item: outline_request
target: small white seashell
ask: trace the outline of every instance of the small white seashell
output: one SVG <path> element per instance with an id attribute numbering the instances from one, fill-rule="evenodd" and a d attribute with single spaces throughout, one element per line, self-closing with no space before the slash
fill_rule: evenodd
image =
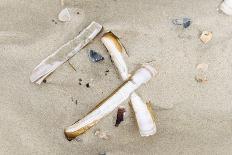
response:
<path id="1" fill-rule="evenodd" d="M 66 8 L 62 10 L 61 11 L 58 16 L 58 19 L 63 22 L 66 22 L 71 20 L 71 17 L 70 12 L 68 8 Z"/>
<path id="2" fill-rule="evenodd" d="M 202 64 L 198 64 L 196 68 L 199 70 L 203 71 L 204 72 L 208 70 L 208 64 L 204 63 L 200 63 Z"/>

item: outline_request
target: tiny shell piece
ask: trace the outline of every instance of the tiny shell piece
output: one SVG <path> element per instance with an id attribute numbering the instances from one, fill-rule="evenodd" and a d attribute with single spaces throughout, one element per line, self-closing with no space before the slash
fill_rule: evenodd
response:
<path id="1" fill-rule="evenodd" d="M 182 18 L 176 18 L 178 19 L 173 19 L 172 22 L 174 25 L 181 25 L 185 28 L 188 28 L 191 24 L 191 19 L 190 18 L 186 18 L 180 19 Z"/>
<path id="2" fill-rule="evenodd" d="M 199 70 L 203 71 L 204 72 L 208 70 L 208 64 L 204 63 L 200 63 L 202 64 L 198 64 L 196 68 Z"/>
<path id="3" fill-rule="evenodd" d="M 209 42 L 212 38 L 213 37 L 212 32 L 207 31 L 203 31 L 200 37 L 200 40 L 205 44 Z"/>
<path id="4" fill-rule="evenodd" d="M 61 11 L 58 16 L 58 19 L 63 22 L 66 22 L 71 20 L 71 16 L 68 8 L 66 8 L 62 10 Z"/>
<path id="5" fill-rule="evenodd" d="M 232 15 L 232 0 L 225 0 L 221 3 L 220 7 L 220 11 L 221 10 L 227 15 Z"/>
<path id="6" fill-rule="evenodd" d="M 98 131 L 95 131 L 94 135 L 99 137 L 101 139 L 107 140 L 111 137 L 109 135 L 102 131 L 100 130 L 96 130 Z"/>
<path id="7" fill-rule="evenodd" d="M 121 107 L 119 107 L 117 113 L 117 117 L 115 125 L 117 128 L 121 122 L 124 121 L 124 115 L 126 111 L 125 108 Z"/>
<path id="8" fill-rule="evenodd" d="M 204 83 L 208 81 L 207 76 L 203 74 L 199 74 L 195 76 L 195 80 L 199 83 Z"/>

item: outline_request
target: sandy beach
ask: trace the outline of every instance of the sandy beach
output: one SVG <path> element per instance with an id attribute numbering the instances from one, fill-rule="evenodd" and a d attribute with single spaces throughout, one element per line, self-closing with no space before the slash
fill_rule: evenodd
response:
<path id="1" fill-rule="evenodd" d="M 105 151 L 107 155 L 154 154 L 162 155 L 177 154 L 232 154 L 232 61 L 232 28 L 232 16 L 227 16 L 217 11 L 220 0 L 206 0 L 202 1 L 178 0 L 171 1 L 165 0 L 66 0 L 62 7 L 59 0 L 0 0 L 0 76 L 0 154 L 65 154 L 96 155 Z M 151 101 L 156 115 L 157 134 L 149 137 L 140 137 L 133 112 L 128 104 L 129 100 L 123 103 L 128 113 L 126 118 L 118 127 L 114 126 L 117 113 L 116 110 L 106 117 L 87 132 L 79 137 L 81 141 L 68 141 L 64 135 L 64 128 L 85 116 L 97 103 L 107 96 L 122 83 L 105 47 L 100 40 L 103 33 L 110 30 L 120 38 L 128 53 L 125 59 L 130 71 L 134 71 L 142 64 L 147 62 L 158 70 L 158 75 L 147 84 L 138 89 L 137 93 L 142 96 L 144 101 Z M 62 45 L 74 37 L 94 20 L 103 25 L 104 29 L 96 38 L 69 61 L 77 70 L 72 69 L 68 63 L 62 65 L 52 75 L 47 78 L 47 82 L 39 85 L 30 82 L 29 78 L 32 71 L 40 62 Z M 209 65 L 206 74 L 208 82 L 200 83 L 195 80 L 197 72 L 196 65 L 203 62 Z M 61 22 L 57 19 L 59 12 L 65 7 L 73 8 L 73 13 L 70 22 Z M 191 17 L 192 24 L 185 29 L 172 23 L 173 18 Z M 98 63 L 91 62 L 87 54 L 91 48 L 103 55 L 105 60 Z M 213 36 L 212 40 L 206 44 L 202 43 L 198 36 L 205 30 L 212 32 Z M 94 135 L 94 132 L 99 129 L 110 135 L 110 139 L 104 140 Z M 88 82 L 91 88 L 85 87 Z M 79 79 L 83 79 L 80 86 Z"/>

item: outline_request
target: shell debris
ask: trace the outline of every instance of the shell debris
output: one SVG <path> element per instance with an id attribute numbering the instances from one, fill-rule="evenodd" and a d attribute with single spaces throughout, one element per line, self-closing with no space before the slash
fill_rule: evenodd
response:
<path id="1" fill-rule="evenodd" d="M 196 66 L 197 72 L 196 77 L 195 75 L 195 80 L 199 83 L 204 83 L 208 81 L 207 74 L 206 76 L 206 72 L 208 69 L 208 64 L 204 63 L 201 63 Z"/>
<path id="2" fill-rule="evenodd" d="M 185 28 L 188 28 L 191 24 L 192 22 L 190 18 L 185 18 L 187 17 L 184 18 L 180 19 L 182 18 L 173 19 L 172 22 L 174 25 L 182 25 L 184 29 Z"/>
<path id="3" fill-rule="evenodd" d="M 213 35 L 212 32 L 207 31 L 203 31 L 200 37 L 200 40 L 205 44 L 209 42 L 211 40 L 212 40 Z"/>
<path id="4" fill-rule="evenodd" d="M 204 74 L 198 74 L 195 76 L 195 80 L 199 83 L 204 83 L 208 81 L 208 79 L 206 75 Z"/>
<path id="5" fill-rule="evenodd" d="M 71 17 L 70 12 L 68 8 L 64 8 L 63 11 L 62 9 L 58 16 L 58 19 L 63 22 L 66 22 L 71 20 Z"/>
<path id="6" fill-rule="evenodd" d="M 102 131 L 99 129 L 95 131 L 94 135 L 100 138 L 101 139 L 108 140 L 110 137 L 107 133 Z"/>
<path id="7" fill-rule="evenodd" d="M 121 122 L 124 121 L 125 112 L 126 112 L 125 108 L 123 107 L 119 107 L 117 113 L 117 117 L 115 125 L 117 128 Z"/>
<path id="8" fill-rule="evenodd" d="M 204 63 L 201 63 L 196 66 L 197 70 L 203 71 L 204 72 L 208 70 L 208 64 Z"/>

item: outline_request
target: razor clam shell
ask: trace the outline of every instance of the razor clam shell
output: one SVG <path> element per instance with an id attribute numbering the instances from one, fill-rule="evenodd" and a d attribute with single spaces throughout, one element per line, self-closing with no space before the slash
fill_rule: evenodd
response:
<path id="1" fill-rule="evenodd" d="M 100 31 L 101 31 L 102 27 L 101 25 L 95 22 L 93 22 L 87 27 L 76 37 L 59 48 L 52 54 L 45 59 L 33 70 L 31 75 L 30 78 L 31 82 L 35 82 L 38 84 L 39 84 L 50 74 L 54 71 L 60 66 L 76 54 L 91 41 L 95 38 Z"/>
<path id="2" fill-rule="evenodd" d="M 152 119 L 152 115 L 149 110 L 147 106 L 142 100 L 136 93 L 132 93 L 131 97 L 130 98 L 133 109 L 135 113 L 136 118 L 140 133 L 141 136 L 148 136 L 152 135 L 156 133 L 156 126 L 154 120 Z M 115 36 L 112 32 L 108 32 L 104 34 L 101 40 L 106 47 L 118 71 L 121 77 L 124 81 L 129 78 L 128 68 L 127 67 L 125 62 L 123 58 L 122 51 L 122 47 L 120 42 L 117 36 Z M 120 45 L 121 47 L 121 48 L 119 47 Z"/>
<path id="3" fill-rule="evenodd" d="M 128 73 L 128 69 L 126 64 L 123 58 L 122 54 L 123 48 L 120 43 L 118 38 L 111 32 L 109 32 L 104 34 L 101 40 L 106 47 L 109 53 L 110 54 L 113 61 L 121 77 L 124 81 L 130 76 Z"/>
<path id="4" fill-rule="evenodd" d="M 147 106 L 142 100 L 136 93 L 133 93 L 131 96 L 131 103 L 133 103 L 132 106 L 134 110 L 137 119 L 138 117 L 137 122 L 137 123 L 139 127 L 139 131 L 141 136 L 150 136 L 155 134 L 156 132 L 156 125 L 155 125 L 153 117 Z"/>
<path id="5" fill-rule="evenodd" d="M 71 126 L 67 128 L 66 128 L 64 132 L 68 140 L 72 140 L 73 139 L 79 135 L 85 132 L 99 121 L 104 117 L 110 113 L 116 108 L 131 95 L 131 93 L 135 91 L 137 89 L 143 84 L 144 84 L 150 80 L 155 74 L 155 72 L 153 68 L 149 66 L 144 66 L 135 72 L 135 73 L 131 78 L 126 81 L 116 90 L 109 96 L 97 105 L 97 108 L 92 111 L 86 116 Z"/>

